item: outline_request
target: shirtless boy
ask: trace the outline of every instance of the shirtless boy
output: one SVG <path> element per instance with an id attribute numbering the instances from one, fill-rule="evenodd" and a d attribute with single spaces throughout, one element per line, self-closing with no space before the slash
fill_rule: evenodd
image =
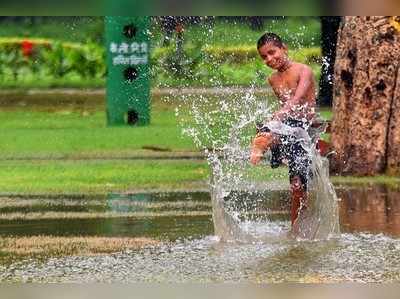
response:
<path id="1" fill-rule="evenodd" d="M 280 109 L 274 113 L 271 120 L 279 121 L 288 126 L 293 127 L 299 127 L 306 130 L 314 116 L 314 110 L 316 102 L 315 96 L 315 85 L 314 76 L 310 67 L 306 65 L 292 61 L 288 58 L 288 49 L 279 36 L 273 33 L 265 33 L 258 41 L 257 46 L 259 54 L 267 66 L 276 71 L 267 79 L 279 101 Z M 258 129 L 257 134 L 253 141 L 250 160 L 252 164 L 256 165 L 261 159 L 266 150 L 271 149 L 272 154 L 271 163 L 271 167 L 276 167 L 280 165 L 283 159 L 288 161 L 291 190 L 291 221 L 293 230 L 297 218 L 306 207 L 307 201 L 307 182 L 309 178 L 310 166 L 311 162 L 307 152 L 303 149 L 298 140 L 294 136 L 282 135 L 271 132 L 267 126 L 263 126 Z"/>

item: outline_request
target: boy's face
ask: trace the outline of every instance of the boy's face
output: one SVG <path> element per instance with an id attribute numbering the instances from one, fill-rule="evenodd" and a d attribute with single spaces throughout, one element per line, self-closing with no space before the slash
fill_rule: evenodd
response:
<path id="1" fill-rule="evenodd" d="M 287 53 L 287 48 L 284 44 L 282 48 L 277 46 L 272 42 L 268 42 L 259 48 L 258 51 L 260 56 L 268 67 L 278 70 L 287 63 L 288 58 Z"/>

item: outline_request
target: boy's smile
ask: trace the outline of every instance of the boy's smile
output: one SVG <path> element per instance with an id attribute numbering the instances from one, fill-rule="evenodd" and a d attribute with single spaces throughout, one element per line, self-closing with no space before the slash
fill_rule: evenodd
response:
<path id="1" fill-rule="evenodd" d="M 277 47 L 274 43 L 270 42 L 265 44 L 258 49 L 260 56 L 263 60 L 266 65 L 271 68 L 276 70 L 280 70 L 281 69 L 287 64 L 288 60 L 287 54 L 287 50 L 286 46 L 282 47 Z"/>

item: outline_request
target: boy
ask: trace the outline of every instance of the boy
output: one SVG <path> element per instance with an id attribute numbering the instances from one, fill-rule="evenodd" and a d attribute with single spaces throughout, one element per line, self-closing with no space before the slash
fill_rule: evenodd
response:
<path id="1" fill-rule="evenodd" d="M 267 66 L 275 70 L 268 81 L 279 101 L 280 105 L 280 109 L 274 113 L 271 120 L 282 122 L 285 125 L 295 128 L 299 127 L 306 130 L 314 116 L 314 110 L 316 101 L 314 76 L 310 67 L 306 65 L 292 61 L 288 57 L 288 49 L 279 36 L 273 33 L 265 33 L 258 41 L 257 46 L 259 54 Z M 299 141 L 294 136 L 277 134 L 270 131 L 268 127 L 262 125 L 253 141 L 250 160 L 253 165 L 257 164 L 261 159 L 264 152 L 270 148 L 272 153 L 271 163 L 271 167 L 278 167 L 284 158 L 288 161 L 291 190 L 291 215 L 292 231 L 296 232 L 296 220 L 301 213 L 306 209 L 307 199 L 307 183 L 309 176 L 311 162 L 307 151 L 303 149 Z"/>

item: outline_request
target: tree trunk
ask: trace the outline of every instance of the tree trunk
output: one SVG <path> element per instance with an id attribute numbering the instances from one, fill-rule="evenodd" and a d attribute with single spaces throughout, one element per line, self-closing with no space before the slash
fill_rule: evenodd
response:
<path id="1" fill-rule="evenodd" d="M 318 100 L 320 106 L 325 106 L 332 107 L 332 97 L 334 70 L 334 66 L 336 54 L 337 35 L 339 26 L 341 21 L 341 17 L 320 17 L 321 25 L 321 50 L 324 61 L 321 67 L 321 74 L 319 82 L 319 89 Z"/>
<path id="2" fill-rule="evenodd" d="M 393 174 L 400 174 L 400 39 L 400 34 L 396 19 L 389 17 L 345 17 L 339 30 L 335 68 L 334 96 L 332 130 L 331 140 L 336 153 L 331 162 L 332 171 L 343 174 L 372 175 L 387 172 Z"/>
<path id="3" fill-rule="evenodd" d="M 248 17 L 250 24 L 250 28 L 255 31 L 263 29 L 264 23 L 264 18 L 260 16 L 250 16 L 252 17 Z"/>

